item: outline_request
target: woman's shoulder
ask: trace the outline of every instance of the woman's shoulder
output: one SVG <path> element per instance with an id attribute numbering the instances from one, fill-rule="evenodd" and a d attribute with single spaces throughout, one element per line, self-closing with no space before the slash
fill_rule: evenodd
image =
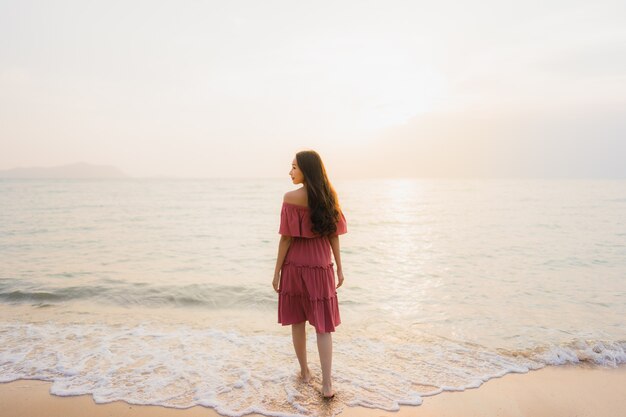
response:
<path id="1" fill-rule="evenodd" d="M 308 207 L 308 197 L 305 191 L 304 187 L 299 189 L 290 191 L 285 193 L 283 198 L 283 202 L 289 204 L 299 206 Z"/>

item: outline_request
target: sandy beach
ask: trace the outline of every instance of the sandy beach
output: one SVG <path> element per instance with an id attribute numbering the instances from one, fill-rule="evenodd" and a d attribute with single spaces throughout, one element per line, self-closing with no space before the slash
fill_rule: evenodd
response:
<path id="1" fill-rule="evenodd" d="M 560 417 L 620 417 L 626 414 L 626 367 L 610 368 L 591 368 L 576 366 L 548 367 L 523 374 L 508 374 L 503 377 L 490 380 L 478 388 L 457 392 L 448 392 L 425 398 L 421 406 L 402 407 L 398 413 L 358 407 L 346 407 L 339 415 L 347 417 L 413 416 L 434 417 Z M 93 417 L 116 416 L 149 416 L 164 417 L 219 416 L 214 410 L 202 407 L 195 407 L 183 410 L 153 406 L 132 405 L 122 402 L 96 404 L 90 396 L 60 397 L 49 394 L 51 383 L 37 380 L 20 380 L 0 385 L 0 412 L 3 417 L 75 417 L 88 415 Z"/>

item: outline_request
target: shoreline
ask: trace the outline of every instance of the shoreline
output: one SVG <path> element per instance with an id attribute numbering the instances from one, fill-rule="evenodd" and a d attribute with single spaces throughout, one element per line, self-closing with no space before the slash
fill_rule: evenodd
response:
<path id="1" fill-rule="evenodd" d="M 549 366 L 522 374 L 510 373 L 498 378 L 490 379 L 479 387 L 455 392 L 445 392 L 431 396 L 423 397 L 423 403 L 418 406 L 402 406 L 399 411 L 391 412 L 378 409 L 345 406 L 338 416 L 345 417 L 417 416 L 428 417 L 503 417 L 514 416 L 545 417 L 616 417 L 626 415 L 626 365 L 610 368 L 582 365 Z M 135 405 L 120 401 L 97 405 L 90 394 L 62 397 L 50 394 L 51 382 L 36 380 L 19 380 L 0 384 L 0 410 L 3 417 L 75 417 L 84 416 L 173 417 L 222 416 L 212 409 L 200 405 L 185 409 L 168 408 L 154 405 Z M 248 414 L 252 416 L 263 416 L 259 414 Z"/>

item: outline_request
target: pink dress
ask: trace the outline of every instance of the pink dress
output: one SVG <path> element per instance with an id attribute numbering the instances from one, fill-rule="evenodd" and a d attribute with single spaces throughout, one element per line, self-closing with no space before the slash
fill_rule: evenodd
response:
<path id="1" fill-rule="evenodd" d="M 308 207 L 283 202 L 281 213 L 279 234 L 293 237 L 281 268 L 281 276 L 278 303 L 278 322 L 284 325 L 296 324 L 308 320 L 315 328 L 317 333 L 335 332 L 335 327 L 341 323 L 340 319 L 335 281 L 335 274 L 331 260 L 331 254 L 332 250 L 328 238 L 314 234 L 311 229 L 310 211 Z M 335 235 L 347 233 L 346 219 L 341 211 Z"/>

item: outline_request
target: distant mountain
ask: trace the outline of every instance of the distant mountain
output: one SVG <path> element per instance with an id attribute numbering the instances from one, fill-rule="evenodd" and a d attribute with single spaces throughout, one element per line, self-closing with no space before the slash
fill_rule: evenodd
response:
<path id="1" fill-rule="evenodd" d="M 0 170 L 0 178 L 35 178 L 48 179 L 55 178 L 59 179 L 106 178 L 128 178 L 129 176 L 117 168 L 112 166 L 98 165 L 94 165 L 86 163 L 77 163 L 67 165 L 52 167 L 22 167 L 5 170 Z"/>

